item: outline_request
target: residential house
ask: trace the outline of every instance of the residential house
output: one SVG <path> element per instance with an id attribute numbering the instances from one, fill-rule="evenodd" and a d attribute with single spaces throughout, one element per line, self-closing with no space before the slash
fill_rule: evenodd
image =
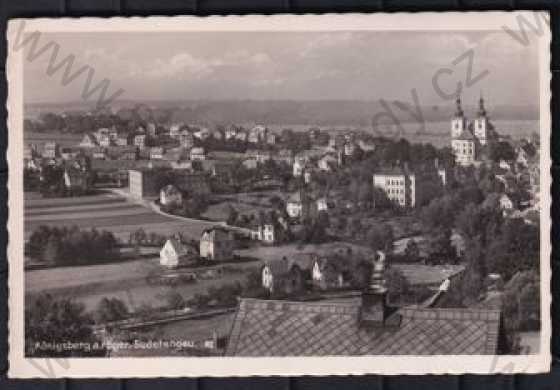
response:
<path id="1" fill-rule="evenodd" d="M 309 137 L 312 141 L 316 139 L 320 135 L 321 131 L 320 128 L 316 127 L 312 127 L 308 129 L 308 133 Z"/>
<path id="2" fill-rule="evenodd" d="M 523 168 L 527 168 L 537 155 L 537 150 L 533 144 L 527 142 L 523 142 L 515 148 L 516 158 L 516 163 Z"/>
<path id="3" fill-rule="evenodd" d="M 267 139 L 268 130 L 265 126 L 259 125 L 256 126 L 249 130 L 248 137 L 248 142 L 253 143 L 258 143 L 265 142 Z"/>
<path id="4" fill-rule="evenodd" d="M 146 146 L 146 135 L 144 134 L 136 134 L 134 137 L 134 145 L 140 149 L 144 149 Z"/>
<path id="5" fill-rule="evenodd" d="M 256 159 L 250 158 L 249 159 L 245 159 L 242 163 L 243 167 L 244 167 L 247 169 L 255 169 L 258 167 L 258 163 Z"/>
<path id="6" fill-rule="evenodd" d="M 43 146 L 43 150 L 42 157 L 45 158 L 52 158 L 50 159 L 58 158 L 60 154 L 59 153 L 59 147 L 58 143 L 54 142 L 45 142 Z"/>
<path id="7" fill-rule="evenodd" d="M 272 159 L 272 156 L 270 151 L 254 149 L 249 149 L 251 150 L 247 150 L 245 154 L 248 159 L 253 159 L 257 161 L 260 164 Z"/>
<path id="8" fill-rule="evenodd" d="M 274 221 L 261 221 L 263 222 L 256 223 L 252 230 L 251 238 L 255 240 L 261 241 L 267 244 L 274 244 L 276 241 L 276 227 Z"/>
<path id="9" fill-rule="evenodd" d="M 266 261 L 261 270 L 261 279 L 262 287 L 272 294 L 280 294 L 278 295 L 288 294 L 288 295 L 302 291 L 305 287 L 306 281 L 310 279 L 310 273 L 311 265 L 316 255 L 305 253 L 303 254 L 294 254 L 288 258 L 284 257 L 278 260 Z"/>
<path id="10" fill-rule="evenodd" d="M 328 172 L 333 171 L 336 166 L 337 166 L 339 161 L 338 158 L 331 153 L 327 153 L 319 159 L 317 164 L 318 168 L 322 171 Z"/>
<path id="11" fill-rule="evenodd" d="M 220 226 L 216 226 L 204 230 L 200 239 L 200 257 L 204 259 L 216 261 L 225 261 L 229 260 L 233 257 L 234 241 L 232 232 Z"/>
<path id="12" fill-rule="evenodd" d="M 502 320 L 501 310 L 481 308 L 437 308 L 437 300 L 429 300 L 428 304 L 399 307 L 391 306 L 387 299 L 389 292 L 385 278 L 385 265 L 378 260 L 374 260 L 368 288 L 360 293 L 349 294 L 347 299 L 323 299 L 312 301 L 241 299 L 231 329 L 225 355 L 242 357 L 277 356 L 353 356 L 480 355 L 494 356 L 499 354 L 508 353 Z M 445 294 L 443 290 L 435 292 L 433 296 Z M 274 272 L 272 272 L 272 287 L 274 292 Z"/>
<path id="13" fill-rule="evenodd" d="M 197 255 L 195 249 L 183 243 L 177 238 L 169 238 L 165 243 L 160 251 L 160 264 L 165 267 L 174 268 L 184 264 L 190 263 L 196 260 Z"/>
<path id="14" fill-rule="evenodd" d="M 181 131 L 178 137 L 180 146 L 183 148 L 188 149 L 192 148 L 194 145 L 194 137 L 192 133 L 191 134 L 187 129 Z"/>
<path id="15" fill-rule="evenodd" d="M 116 143 L 117 140 L 119 136 L 117 129 L 114 127 L 113 127 L 109 129 L 108 136 L 111 143 Z"/>
<path id="16" fill-rule="evenodd" d="M 200 139 L 201 140 L 205 140 L 210 137 L 211 132 L 210 131 L 208 128 L 204 127 L 199 130 L 193 133 L 195 137 Z"/>
<path id="17" fill-rule="evenodd" d="M 346 273 L 342 263 L 340 262 L 340 258 L 336 256 L 331 256 L 329 257 L 318 257 L 314 260 L 312 268 L 311 277 L 313 286 L 321 290 L 327 290 L 348 287 L 348 282 L 345 277 Z"/>
<path id="18" fill-rule="evenodd" d="M 252 232 L 251 236 L 253 240 L 258 240 L 266 244 L 270 244 L 272 245 L 285 240 L 289 228 L 287 223 L 281 216 L 277 216 L 275 212 L 270 212 L 272 213 L 261 214 L 252 228 Z"/>
<path id="19" fill-rule="evenodd" d="M 192 171 L 193 167 L 193 162 L 190 160 L 173 160 L 175 161 L 170 161 L 170 165 L 172 169 L 177 170 L 185 170 Z"/>
<path id="20" fill-rule="evenodd" d="M 236 135 L 236 139 L 239 141 L 246 142 L 247 140 L 248 135 L 247 132 L 243 131 L 239 131 Z"/>
<path id="21" fill-rule="evenodd" d="M 131 196 L 139 199 L 146 198 L 156 198 L 159 194 L 160 189 L 157 184 L 158 171 L 151 169 L 130 169 L 128 181 L 129 185 L 129 192 Z"/>
<path id="22" fill-rule="evenodd" d="M 294 154 L 292 150 L 288 149 L 280 149 L 277 154 L 276 154 L 271 157 L 277 162 L 284 163 L 291 166 L 294 164 Z"/>
<path id="23" fill-rule="evenodd" d="M 306 168 L 304 171 L 303 176 L 305 185 L 306 184 L 310 184 L 312 180 L 313 174 L 313 169 L 311 168 Z"/>
<path id="24" fill-rule="evenodd" d="M 346 139 L 344 135 L 340 134 L 336 134 L 338 135 L 331 135 L 330 139 L 329 140 L 329 148 L 333 149 L 334 150 L 338 150 L 343 148 L 345 143 L 346 143 Z"/>
<path id="25" fill-rule="evenodd" d="M 307 165 L 308 161 L 307 159 L 300 158 L 296 158 L 293 164 L 292 169 L 292 173 L 294 177 L 301 177 L 303 174 L 304 170 Z"/>
<path id="26" fill-rule="evenodd" d="M 190 159 L 193 161 L 198 161 L 205 160 L 206 158 L 205 149 L 202 147 L 193 147 L 190 151 Z"/>
<path id="27" fill-rule="evenodd" d="M 354 142 L 350 141 L 346 141 L 344 144 L 344 155 L 348 157 L 353 156 L 356 151 L 356 145 Z"/>
<path id="28" fill-rule="evenodd" d="M 324 211 L 328 211 L 328 203 L 327 198 L 326 196 L 322 196 L 316 199 L 316 207 L 318 212 Z"/>
<path id="29" fill-rule="evenodd" d="M 226 140 L 233 139 L 235 139 L 237 135 L 239 130 L 236 126 L 232 125 L 231 125 L 226 128 L 225 133 L 224 135 Z"/>
<path id="30" fill-rule="evenodd" d="M 60 150 L 60 155 L 63 160 L 71 160 L 75 158 L 79 155 L 80 151 L 74 148 L 68 147 L 62 147 Z"/>
<path id="31" fill-rule="evenodd" d="M 103 147 L 107 147 L 111 145 L 110 129 L 106 128 L 99 128 L 95 134 L 96 139 L 99 146 Z"/>
<path id="32" fill-rule="evenodd" d="M 152 147 L 150 150 L 150 159 L 153 160 L 159 160 L 163 159 L 163 158 L 165 151 L 163 147 Z"/>
<path id="33" fill-rule="evenodd" d="M 73 193 L 85 193 L 88 189 L 88 177 L 87 172 L 79 169 L 71 168 L 66 168 L 64 172 L 63 178 L 66 189 Z"/>
<path id="34" fill-rule="evenodd" d="M 136 160 L 138 157 L 138 151 L 136 147 L 137 146 L 121 146 L 123 147 L 118 147 L 112 148 L 117 151 L 119 160 Z"/>
<path id="35" fill-rule="evenodd" d="M 511 167 L 510 163 L 502 159 L 502 160 L 499 161 L 499 167 L 504 170 L 511 171 Z"/>
<path id="36" fill-rule="evenodd" d="M 276 143 L 276 134 L 271 132 L 269 132 L 266 136 L 266 143 L 270 145 L 275 145 Z"/>
<path id="37" fill-rule="evenodd" d="M 513 201 L 511 197 L 506 194 L 502 194 L 499 199 L 499 205 L 500 209 L 506 212 L 512 211 L 515 207 L 514 201 Z"/>
<path id="38" fill-rule="evenodd" d="M 25 168 L 34 171 L 41 171 L 41 159 L 39 158 L 32 158 L 28 159 L 24 159 L 25 164 Z"/>
<path id="39" fill-rule="evenodd" d="M 106 148 L 102 147 L 96 147 L 92 149 L 92 158 L 95 159 L 103 160 L 107 159 L 107 152 Z"/>
<path id="40" fill-rule="evenodd" d="M 117 146 L 126 147 L 124 146 L 129 146 L 130 140 L 128 134 L 119 134 L 115 142 Z"/>
<path id="41" fill-rule="evenodd" d="M 294 218 L 298 218 L 302 219 L 306 218 L 309 214 L 310 208 L 310 201 L 308 195 L 303 191 L 298 191 L 289 197 L 286 203 L 286 210 L 289 217 Z"/>
<path id="42" fill-rule="evenodd" d="M 79 147 L 88 148 L 93 148 L 99 146 L 97 139 L 94 134 L 90 133 L 86 133 L 83 137 L 81 142 L 79 143 Z"/>
<path id="43" fill-rule="evenodd" d="M 160 191 L 160 204 L 166 206 L 178 206 L 182 204 L 183 198 L 181 191 L 177 189 L 174 185 L 170 184 L 163 187 Z"/>
<path id="44" fill-rule="evenodd" d="M 173 124 L 170 126 L 169 133 L 169 137 L 174 139 L 178 139 L 181 131 L 182 124 Z"/>
<path id="45" fill-rule="evenodd" d="M 35 158 L 39 157 L 35 144 L 26 144 L 24 148 L 24 160 L 31 160 Z"/>
<path id="46" fill-rule="evenodd" d="M 358 143 L 359 147 L 365 152 L 367 152 L 374 151 L 376 147 L 375 143 L 371 142 L 373 141 L 363 140 L 359 140 Z"/>

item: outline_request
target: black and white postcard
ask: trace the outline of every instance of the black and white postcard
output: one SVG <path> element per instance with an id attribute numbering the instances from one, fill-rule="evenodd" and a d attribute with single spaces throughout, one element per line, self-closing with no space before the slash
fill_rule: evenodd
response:
<path id="1" fill-rule="evenodd" d="M 9 361 L 11 377 L 148 377 L 285 375 L 521 373 L 548 372 L 550 364 L 550 132 L 550 26 L 547 12 L 473 12 L 459 13 L 292 15 L 265 16 L 44 19 L 17 19 L 9 21 L 7 74 L 9 83 Z"/>

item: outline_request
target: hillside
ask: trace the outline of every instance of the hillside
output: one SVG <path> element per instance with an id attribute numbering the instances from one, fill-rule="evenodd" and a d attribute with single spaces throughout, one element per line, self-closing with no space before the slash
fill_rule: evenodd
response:
<path id="1" fill-rule="evenodd" d="M 290 125 L 290 124 L 332 126 L 369 126 L 374 116 L 385 111 L 379 101 L 309 101 L 234 100 L 230 101 L 119 101 L 112 105 L 112 111 L 125 115 L 128 110 L 135 108 L 147 117 L 166 118 L 173 122 L 204 123 L 208 124 L 227 123 L 255 123 Z M 533 106 L 493 105 L 489 101 L 487 109 L 492 119 L 519 120 L 538 120 L 538 108 Z M 41 113 L 50 112 L 60 113 L 67 112 L 88 111 L 92 106 L 82 102 L 62 103 L 41 103 L 25 104 L 25 114 L 26 118 L 37 118 Z M 426 122 L 448 121 L 454 110 L 452 101 L 436 106 L 422 106 L 421 111 Z M 410 107 L 408 112 L 391 103 L 390 106 L 398 120 L 404 123 L 418 121 L 410 114 L 418 112 L 417 108 L 411 107 L 411 102 L 402 102 Z M 467 105 L 464 109 L 468 116 L 474 116 L 477 107 Z"/>

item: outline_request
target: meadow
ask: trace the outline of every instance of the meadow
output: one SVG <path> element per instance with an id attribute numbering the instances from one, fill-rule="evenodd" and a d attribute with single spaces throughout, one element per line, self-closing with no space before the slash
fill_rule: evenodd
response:
<path id="1" fill-rule="evenodd" d="M 111 231 L 122 241 L 126 242 L 131 232 L 142 228 L 148 233 L 154 232 L 163 235 L 171 235 L 180 232 L 190 239 L 198 239 L 204 229 L 212 226 L 213 222 L 197 221 L 183 221 L 179 219 L 157 213 L 144 205 L 133 202 L 119 195 L 108 192 L 89 196 L 65 198 L 42 198 L 33 193 L 26 193 L 25 200 L 25 231 L 26 239 L 37 228 L 42 225 L 62 227 L 63 226 L 75 226 L 82 229 L 89 229 L 93 228 Z"/>
<path id="2" fill-rule="evenodd" d="M 186 300 L 198 293 L 204 293 L 211 286 L 216 286 L 245 280 L 245 272 L 230 273 L 226 272 L 221 278 L 205 280 L 173 287 L 162 285 L 149 285 L 146 280 L 148 275 L 161 271 L 158 255 L 136 260 L 123 261 L 107 264 L 39 269 L 26 271 L 25 276 L 26 297 L 31 299 L 38 294 L 47 292 L 56 296 L 73 298 L 83 303 L 89 311 L 94 309 L 103 297 L 116 297 L 126 302 L 131 309 L 146 304 L 157 307 L 165 304 L 166 294 L 172 289 L 182 294 Z M 216 224 L 208 221 L 186 220 L 160 214 L 143 204 L 133 202 L 122 196 L 111 192 L 101 192 L 95 195 L 66 198 L 43 198 L 34 193 L 25 193 L 25 233 L 27 238 L 40 225 L 76 227 L 84 229 L 94 228 L 113 232 L 117 238 L 126 243 L 131 232 L 141 228 L 148 233 L 156 233 L 168 236 L 181 232 L 187 239 L 198 240 L 203 230 Z"/>

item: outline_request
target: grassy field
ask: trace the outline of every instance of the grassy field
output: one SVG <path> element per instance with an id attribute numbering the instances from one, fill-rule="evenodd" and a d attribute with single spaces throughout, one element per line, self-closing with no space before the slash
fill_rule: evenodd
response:
<path id="1" fill-rule="evenodd" d="M 246 272 L 224 273 L 222 277 L 215 279 L 201 279 L 196 282 L 173 286 L 153 284 L 147 284 L 146 277 L 161 270 L 159 263 L 159 258 L 153 258 L 119 263 L 76 267 L 63 267 L 30 271 L 26 271 L 26 297 L 32 299 L 40 293 L 48 293 L 56 297 L 72 297 L 85 305 L 87 310 L 94 310 L 103 297 L 113 297 L 123 300 L 132 311 L 142 305 L 147 304 L 153 307 L 164 306 L 166 294 L 172 290 L 177 291 L 187 300 L 198 293 L 205 293 L 210 286 L 216 287 L 238 281 L 242 283 L 246 280 Z M 239 267 L 245 269 L 258 266 L 254 263 L 240 264 Z"/>
<path id="2" fill-rule="evenodd" d="M 190 239 L 198 239 L 204 229 L 212 226 L 213 222 L 199 221 L 183 221 L 157 213 L 145 206 L 131 202 L 121 196 L 111 193 L 101 193 L 97 195 L 67 198 L 55 198 L 45 199 L 28 192 L 25 199 L 25 232 L 27 237 L 37 228 L 42 225 L 62 227 L 63 226 L 74 226 L 85 229 L 95 228 L 112 231 L 120 240 L 126 240 L 131 232 L 141 227 L 148 233 L 153 232 L 164 235 L 171 235 L 180 232 Z"/>

